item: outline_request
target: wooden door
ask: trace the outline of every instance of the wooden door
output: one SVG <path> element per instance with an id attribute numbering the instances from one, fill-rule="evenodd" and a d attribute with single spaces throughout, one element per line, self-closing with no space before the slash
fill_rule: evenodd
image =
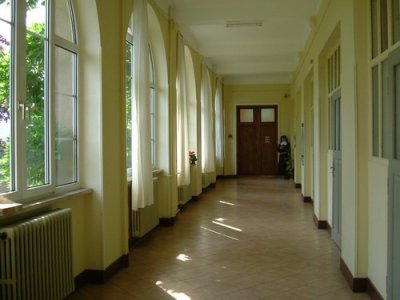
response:
<path id="1" fill-rule="evenodd" d="M 237 109 L 237 153 L 238 175 L 277 175 L 277 106 L 239 106 Z"/>

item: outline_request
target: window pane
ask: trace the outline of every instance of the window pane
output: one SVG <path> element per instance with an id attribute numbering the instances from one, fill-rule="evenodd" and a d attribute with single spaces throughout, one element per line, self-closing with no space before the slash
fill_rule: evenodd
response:
<path id="1" fill-rule="evenodd" d="M 76 176 L 76 165 L 77 167 L 76 158 L 76 139 L 60 138 L 56 138 L 56 182 L 57 186 L 68 184 L 72 183 L 77 181 Z"/>
<path id="2" fill-rule="evenodd" d="M 253 109 L 240 109 L 240 122 L 245 123 L 250 123 L 254 122 L 254 120 Z"/>
<path id="3" fill-rule="evenodd" d="M 26 64 L 27 74 L 26 83 L 27 87 L 26 110 L 26 116 L 25 120 L 26 130 L 27 186 L 32 187 L 43 185 L 48 183 L 47 163 L 46 165 L 48 154 L 48 133 L 46 124 L 48 124 L 47 115 L 47 105 L 45 95 L 46 88 L 45 79 L 45 43 L 44 39 L 27 32 L 27 43 Z"/>
<path id="4" fill-rule="evenodd" d="M 154 84 L 154 71 L 153 58 L 151 49 L 149 46 L 149 77 L 150 83 Z"/>
<path id="5" fill-rule="evenodd" d="M 76 95 L 75 88 L 75 67 L 74 69 L 75 61 L 75 54 L 57 46 L 55 49 L 55 89 L 56 93 L 67 95 Z"/>
<path id="6" fill-rule="evenodd" d="M 72 27 L 73 23 L 72 22 L 71 13 L 69 5 L 69 1 L 65 0 L 56 0 L 55 3 L 55 34 L 69 41 L 74 42 L 75 42 L 75 37 L 73 36 L 73 32 L 74 32 Z"/>
<path id="7" fill-rule="evenodd" d="M 127 128 L 126 132 L 127 136 L 126 137 L 126 153 L 127 167 L 129 170 L 132 166 L 132 121 L 131 114 L 132 92 L 132 83 L 133 85 L 132 78 L 133 74 L 132 57 L 133 53 L 132 52 L 133 48 L 131 43 L 126 43 L 126 128 Z"/>
<path id="8" fill-rule="evenodd" d="M 11 168 L 13 159 L 12 153 L 14 153 L 11 148 L 12 144 L 12 110 L 12 96 L 11 92 L 12 72 L 11 63 L 12 59 L 11 52 L 11 42 L 10 38 L 11 34 L 11 27 L 7 22 L 0 21 L 0 194 L 13 190 L 13 173 Z M 5 4 L 1 4 L 0 10 L 3 10 Z"/>
<path id="9" fill-rule="evenodd" d="M 378 52 L 378 4 L 378 0 L 371 0 L 371 27 L 372 51 L 372 56 L 373 58 L 377 56 Z"/>
<path id="10" fill-rule="evenodd" d="M 63 185 L 72 183 L 77 181 L 77 138 L 76 111 L 77 103 L 75 83 L 76 54 L 68 51 L 62 48 L 56 47 L 55 50 L 55 118 L 56 130 L 55 134 L 56 144 L 56 185 Z"/>
<path id="11" fill-rule="evenodd" d="M 10 1 L 6 1 L 1 4 L 0 5 L 0 18 L 9 22 L 11 22 L 11 6 Z M 3 26 L 4 23 L 0 23 Z"/>
<path id="12" fill-rule="evenodd" d="M 261 122 L 275 122 L 275 109 L 273 108 L 262 108 L 261 111 Z"/>
<path id="13" fill-rule="evenodd" d="M 372 70 L 372 132 L 373 136 L 372 137 L 372 155 L 375 156 L 380 156 L 379 145 L 380 136 L 379 135 L 380 120 L 379 115 L 379 71 L 378 66 L 375 66 Z"/>
<path id="14" fill-rule="evenodd" d="M 393 0 L 392 10 L 393 14 L 393 35 L 394 43 L 400 41 L 400 0 Z"/>
<path id="15" fill-rule="evenodd" d="M 155 90 L 154 88 L 150 88 L 150 112 L 151 132 L 151 143 L 152 141 L 151 149 L 152 165 L 155 166 L 155 143 L 156 137 L 155 139 L 156 134 L 155 129 L 156 131 L 156 126 L 155 121 L 156 123 L 155 112 L 155 104 L 156 106 L 155 99 Z"/>
<path id="16" fill-rule="evenodd" d="M 46 1 L 40 0 L 27 0 L 26 3 L 27 7 L 26 18 L 26 22 L 27 30 L 33 33 L 35 33 L 42 36 L 46 36 L 45 28 L 46 20 Z"/>
<path id="17" fill-rule="evenodd" d="M 385 51 L 388 47 L 388 7 L 387 0 L 380 0 L 380 4 L 381 20 L 380 24 L 381 26 L 381 52 Z"/>

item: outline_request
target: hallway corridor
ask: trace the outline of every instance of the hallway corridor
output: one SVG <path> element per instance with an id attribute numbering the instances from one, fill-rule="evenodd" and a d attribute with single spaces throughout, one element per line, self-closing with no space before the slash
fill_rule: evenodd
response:
<path id="1" fill-rule="evenodd" d="M 333 300 L 358 299 L 370 299 L 366 294 L 353 294 L 339 270 L 339 251 L 325 230 L 318 230 L 313 223 L 312 205 L 301 202 L 300 192 L 294 188 L 292 181 L 262 177 L 218 180 L 216 187 L 204 193 L 198 201 L 188 204 L 182 212 L 178 214 L 177 221 L 174 227 L 160 227 L 153 231 L 150 236 L 130 253 L 130 267 L 121 271 L 105 285 L 87 285 L 69 297 L 70 300 L 83 299 L 145 299 L 149 300 L 164 299 L 177 299 L 181 300 L 198 299 L 244 299 L 329 299 Z"/>

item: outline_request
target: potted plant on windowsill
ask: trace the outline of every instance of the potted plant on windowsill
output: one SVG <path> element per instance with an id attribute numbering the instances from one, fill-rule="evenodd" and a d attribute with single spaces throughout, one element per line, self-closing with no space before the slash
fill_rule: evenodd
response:
<path id="1" fill-rule="evenodd" d="M 197 157 L 194 150 L 189 150 L 189 157 L 190 165 L 196 165 L 197 159 Z"/>

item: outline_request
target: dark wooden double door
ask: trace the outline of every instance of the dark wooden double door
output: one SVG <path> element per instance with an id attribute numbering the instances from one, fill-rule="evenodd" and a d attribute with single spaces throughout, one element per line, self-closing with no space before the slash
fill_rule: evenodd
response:
<path id="1" fill-rule="evenodd" d="M 237 159 L 238 175 L 269 175 L 273 176 L 277 175 L 278 169 L 278 158 L 277 147 L 278 143 L 277 136 L 278 114 L 278 110 L 277 106 L 237 106 Z"/>

